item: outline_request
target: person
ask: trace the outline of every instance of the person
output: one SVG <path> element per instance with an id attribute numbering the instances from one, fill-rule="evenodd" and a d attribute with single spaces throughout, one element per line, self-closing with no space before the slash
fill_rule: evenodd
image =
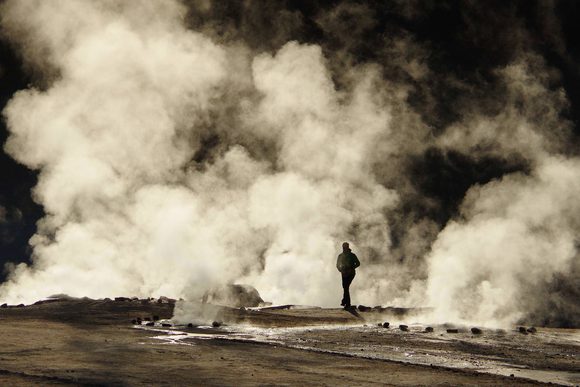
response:
<path id="1" fill-rule="evenodd" d="M 348 242 L 344 242 L 342 245 L 343 252 L 338 256 L 336 267 L 341 274 L 342 278 L 343 296 L 341 304 L 345 309 L 350 308 L 351 304 L 349 288 L 356 274 L 356 268 L 360 266 L 360 262 L 358 258 L 351 250 Z"/>

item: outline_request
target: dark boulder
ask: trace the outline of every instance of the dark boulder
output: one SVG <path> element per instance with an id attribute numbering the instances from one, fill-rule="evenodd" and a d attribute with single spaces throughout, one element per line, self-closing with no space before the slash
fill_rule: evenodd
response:
<path id="1" fill-rule="evenodd" d="M 425 332 L 426 332 L 430 333 L 434 331 L 433 327 L 428 326 L 428 327 L 425 328 Z"/>
<path id="2" fill-rule="evenodd" d="M 221 326 L 222 324 L 222 322 L 217 321 L 213 321 L 212 323 L 212 327 L 216 328 Z"/>
<path id="3" fill-rule="evenodd" d="M 472 333 L 475 334 L 481 334 L 482 332 L 482 330 L 481 329 L 476 327 L 472 327 L 471 330 Z"/>
<path id="4" fill-rule="evenodd" d="M 133 319 L 132 321 L 131 319 L 131 323 L 134 325 L 137 325 L 137 320 Z"/>
<path id="5" fill-rule="evenodd" d="M 390 324 L 389 322 L 384 322 L 382 325 L 383 328 L 389 328 Z"/>
<path id="6" fill-rule="evenodd" d="M 528 332 L 533 334 L 537 332 L 537 329 L 535 327 L 531 327 L 527 329 L 527 333 Z"/>
<path id="7" fill-rule="evenodd" d="M 459 330 L 456 328 L 449 328 L 445 331 L 448 333 L 450 333 L 454 334 L 459 333 Z"/>
<path id="8" fill-rule="evenodd" d="M 408 326 L 403 324 L 401 324 L 400 326 L 399 324 L 399 329 L 402 331 L 408 331 Z"/>
<path id="9" fill-rule="evenodd" d="M 148 326 L 154 326 L 155 325 L 154 322 L 149 322 L 144 325 Z"/>
<path id="10" fill-rule="evenodd" d="M 120 302 L 131 301 L 131 299 L 126 297 L 115 297 L 114 300 Z"/>
<path id="11" fill-rule="evenodd" d="M 202 303 L 208 303 L 239 308 L 242 307 L 256 307 L 264 303 L 257 290 L 253 287 L 248 285 L 234 284 L 228 284 L 228 285 L 217 287 L 206 292 L 202 299 Z"/>
<path id="12" fill-rule="evenodd" d="M 172 325 L 173 324 L 167 323 L 162 323 L 162 327 L 171 327 Z"/>
<path id="13" fill-rule="evenodd" d="M 371 311 L 372 308 L 367 306 L 362 305 L 358 305 L 358 310 L 361 312 L 366 312 Z"/>
<path id="14" fill-rule="evenodd" d="M 0 305 L 0 308 L 8 308 L 8 304 L 6 303 L 2 303 L 4 304 Z"/>
<path id="15" fill-rule="evenodd" d="M 518 331 L 523 334 L 527 334 L 527 329 L 524 327 L 518 327 Z"/>
<path id="16" fill-rule="evenodd" d="M 189 328 L 193 328 L 194 327 L 193 323 L 188 323 L 187 326 Z"/>

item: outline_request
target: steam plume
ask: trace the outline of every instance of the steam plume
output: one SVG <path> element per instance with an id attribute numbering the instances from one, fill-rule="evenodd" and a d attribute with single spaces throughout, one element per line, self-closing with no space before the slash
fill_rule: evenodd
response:
<path id="1" fill-rule="evenodd" d="M 341 291 L 334 264 L 339 243 L 348 239 L 363 262 L 352 289 L 359 303 L 434 306 L 437 318 L 505 324 L 524 318 L 577 321 L 578 306 L 571 302 L 578 279 L 577 223 L 579 162 L 569 147 L 571 124 L 560 115 L 567 106 L 566 96 L 543 58 L 525 46 L 518 49 L 514 57 L 493 69 L 488 95 L 464 97 L 454 109 L 457 119 L 441 118 L 436 94 L 429 85 L 467 89 L 473 86 L 451 76 L 439 78 L 428 62 L 430 48 L 407 32 L 384 36 L 384 50 L 361 62 L 355 55 L 366 50 L 360 44 L 377 26 L 375 9 L 346 2 L 306 20 L 298 11 L 261 10 L 249 3 L 239 7 L 248 20 L 236 24 L 224 18 L 217 3 L 162 1 L 27 1 L 7 1 L 2 8 L 3 34 L 19 48 L 27 64 L 40 79 L 36 86 L 16 93 L 3 112 L 11 134 L 4 148 L 17 160 L 41 174 L 33 195 L 46 211 L 31 242 L 34 264 L 17 266 L 0 289 L 0 298 L 9 302 L 30 302 L 54 293 L 94 297 L 127 295 L 199 298 L 209 287 L 230 282 L 252 283 L 265 299 L 277 302 L 335 306 Z M 453 156 L 466 165 L 499 165 L 484 182 L 470 181 L 454 201 L 440 201 L 429 192 L 433 159 L 449 168 Z M 279 15 L 281 28 L 270 40 L 257 39 L 246 23 L 262 20 L 260 11 Z M 306 42 L 305 31 L 313 27 L 313 22 L 331 42 Z M 398 4 L 402 18 L 422 11 Z M 356 15 L 356 29 L 345 30 L 343 21 Z"/>

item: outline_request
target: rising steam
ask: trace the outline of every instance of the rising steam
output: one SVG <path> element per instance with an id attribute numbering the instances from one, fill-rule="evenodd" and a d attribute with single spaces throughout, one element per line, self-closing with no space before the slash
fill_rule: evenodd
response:
<path id="1" fill-rule="evenodd" d="M 126 295 L 198 298 L 210 287 L 231 282 L 252 284 L 269 301 L 334 306 L 340 298 L 340 283 L 334 264 L 341 241 L 348 240 L 363 262 L 353 286 L 355 303 L 434 306 L 436 318 L 506 324 L 531 316 L 536 319 L 578 319 L 578 306 L 563 287 L 578 285 L 577 236 L 580 232 L 580 161 L 567 150 L 570 124 L 559 116 L 567 103 L 563 90 L 553 87 L 549 68 L 538 55 L 523 51 L 513 63 L 495 70 L 495 83 L 506 98 L 492 109 L 467 99 L 458 109 L 462 118 L 435 132 L 408 100 L 412 87 L 422 88 L 434 75 L 426 63 L 426 51 L 407 36 L 391 38 L 388 66 L 373 62 L 356 63 L 343 52 L 330 54 L 319 45 L 280 40 L 275 48 L 264 50 L 226 34 L 218 38 L 211 23 L 189 29 L 186 22 L 188 7 L 176 1 L 23 1 L 6 1 L 1 10 L 4 35 L 19 48 L 26 63 L 40 79 L 38 85 L 16 93 L 3 112 L 11 134 L 4 148 L 18 161 L 40 173 L 34 196 L 46 212 L 31 240 L 34 264 L 17 266 L 0 289 L 0 300 L 27 303 L 54 293 L 94 297 Z M 432 153 L 456 152 L 476 161 L 491 158 L 516 167 L 510 172 L 468 190 L 457 214 L 444 223 L 436 215 L 438 204 L 418 188 L 417 161 Z M 336 17 L 332 12 L 318 21 L 324 28 Z M 190 8 L 202 20 L 207 5 Z"/>

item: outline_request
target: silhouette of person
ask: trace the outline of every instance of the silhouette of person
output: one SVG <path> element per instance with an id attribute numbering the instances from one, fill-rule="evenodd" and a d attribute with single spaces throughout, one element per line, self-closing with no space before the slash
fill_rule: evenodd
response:
<path id="1" fill-rule="evenodd" d="M 354 278 L 356 273 L 355 269 L 360 266 L 360 262 L 355 254 L 350 250 L 348 242 L 344 242 L 342 245 L 343 252 L 338 256 L 336 267 L 342 276 L 343 298 L 341 304 L 345 309 L 349 308 L 351 304 L 349 288 Z"/>

